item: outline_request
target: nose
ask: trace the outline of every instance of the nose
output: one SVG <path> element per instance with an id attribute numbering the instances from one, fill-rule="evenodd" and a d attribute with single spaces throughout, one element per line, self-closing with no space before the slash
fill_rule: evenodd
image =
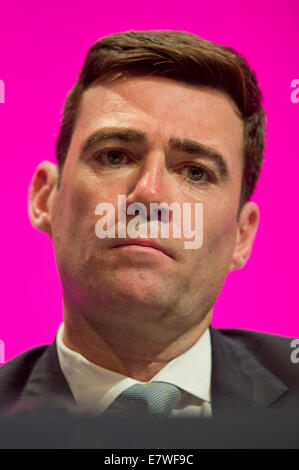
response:
<path id="1" fill-rule="evenodd" d="M 138 172 L 134 174 L 132 185 L 127 196 L 127 204 L 136 203 L 141 203 L 145 205 L 149 219 L 150 211 L 150 204 L 155 202 L 159 204 L 163 202 L 168 203 L 169 195 L 169 186 L 167 183 L 168 176 L 165 170 L 165 157 L 163 151 L 159 151 L 155 150 L 148 154 Z"/>

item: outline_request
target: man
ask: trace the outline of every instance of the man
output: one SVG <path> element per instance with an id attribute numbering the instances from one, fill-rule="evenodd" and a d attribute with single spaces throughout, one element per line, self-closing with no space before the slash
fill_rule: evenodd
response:
<path id="1" fill-rule="evenodd" d="M 155 402 L 155 388 L 151 399 L 142 399 L 148 412 L 155 409 L 170 416 L 216 416 L 223 412 L 238 413 L 262 408 L 285 409 L 296 403 L 299 397 L 298 369 L 290 360 L 290 339 L 247 331 L 214 329 L 210 325 L 213 307 L 228 272 L 243 267 L 249 257 L 258 225 L 259 213 L 256 203 L 249 201 L 257 182 L 263 160 L 265 121 L 260 92 L 254 73 L 240 56 L 231 49 L 211 43 L 187 33 L 170 31 L 129 32 L 109 36 L 98 41 L 89 50 L 76 84 L 67 97 L 57 147 L 58 166 L 48 161 L 39 164 L 32 179 L 29 198 L 29 211 L 32 224 L 51 237 L 63 290 L 64 323 L 60 326 L 53 345 L 33 348 L 4 365 L 0 371 L 0 402 L 5 413 L 14 413 L 26 408 L 52 403 L 94 414 L 114 412 L 123 406 L 121 397 L 126 397 L 128 406 L 140 403 L 141 388 L 162 386 L 158 406 Z M 202 245 L 195 249 L 186 249 L 187 235 L 163 237 L 121 237 L 117 230 L 113 237 L 104 234 L 115 227 L 108 217 L 100 235 L 95 228 L 103 212 L 96 209 L 109 204 L 116 209 L 116 222 L 120 221 L 119 196 L 125 196 L 125 210 L 134 203 L 147 210 L 142 228 L 152 225 L 153 204 L 162 204 L 169 208 L 175 202 L 181 210 L 188 203 L 194 211 L 180 213 L 197 231 L 195 207 L 202 207 Z M 159 212 L 159 225 L 174 223 L 174 212 L 167 210 L 168 219 Z M 163 404 L 173 393 L 172 406 Z M 135 212 L 127 212 L 126 226 Z M 136 384 L 142 386 L 134 396 Z"/>

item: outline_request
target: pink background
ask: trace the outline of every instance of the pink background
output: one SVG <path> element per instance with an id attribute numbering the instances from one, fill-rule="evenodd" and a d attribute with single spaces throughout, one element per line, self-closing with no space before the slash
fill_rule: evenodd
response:
<path id="1" fill-rule="evenodd" d="M 245 328 L 299 338 L 299 325 L 297 295 L 298 241 L 298 132 L 299 104 L 293 104 L 290 99 L 292 79 L 299 78 L 299 0 L 275 1 L 252 0 L 248 1 L 154 0 L 150 2 L 113 0 L 113 3 L 87 0 L 81 2 L 52 0 L 47 7 L 42 0 L 31 2 L 2 2 L 0 14 L 0 79 L 4 80 L 6 88 L 6 103 L 0 104 L 1 200 L 1 302 L 0 337 L 5 343 L 5 361 L 29 348 L 53 341 L 58 324 L 62 321 L 61 289 L 56 269 L 50 237 L 31 228 L 27 212 L 27 199 L 28 187 L 36 165 L 43 159 L 55 161 L 55 146 L 61 112 L 66 94 L 76 79 L 88 48 L 99 38 L 110 33 L 133 29 L 173 29 L 189 31 L 205 38 L 234 48 L 245 56 L 256 72 L 264 94 L 264 104 L 268 118 L 265 162 L 259 185 L 252 199 L 260 205 L 261 222 L 250 260 L 244 268 L 228 276 L 214 309 L 213 325 L 217 327 Z"/>

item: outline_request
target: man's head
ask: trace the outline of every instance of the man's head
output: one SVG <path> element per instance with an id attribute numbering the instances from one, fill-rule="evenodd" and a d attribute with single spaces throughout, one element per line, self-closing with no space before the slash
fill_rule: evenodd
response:
<path id="1" fill-rule="evenodd" d="M 113 337 L 121 342 L 121 335 L 126 332 L 150 336 L 152 330 L 159 344 L 165 339 L 165 327 L 172 338 L 199 324 L 211 310 L 228 272 L 244 265 L 250 254 L 258 222 L 257 204 L 248 201 L 255 187 L 262 163 L 264 143 L 264 115 L 261 105 L 261 96 L 253 73 L 242 58 L 230 49 L 210 43 L 187 33 L 169 31 L 131 32 L 112 35 L 97 42 L 89 51 L 77 82 L 68 95 L 57 145 L 58 168 L 49 162 L 42 162 L 36 170 L 30 190 L 30 214 L 33 224 L 50 235 L 53 240 L 57 264 L 63 287 L 66 309 L 80 312 L 94 328 L 100 329 L 107 341 Z M 126 195 L 127 203 L 142 203 L 148 208 L 151 203 L 203 203 L 203 246 L 197 250 L 184 250 L 184 239 L 156 240 L 169 254 L 140 251 L 135 247 L 118 247 L 119 240 L 95 237 L 95 207 L 102 202 L 111 202 L 116 208 L 119 194 Z"/>
<path id="2" fill-rule="evenodd" d="M 261 104 L 262 98 L 254 72 L 240 55 L 230 48 L 213 43 L 186 32 L 159 31 L 132 31 L 110 35 L 96 42 L 89 50 L 77 81 L 67 96 L 60 130 L 56 147 L 57 159 L 61 175 L 79 113 L 83 94 L 96 79 L 112 81 L 122 77 L 147 76 L 153 76 L 164 77 L 194 85 L 212 87 L 225 93 L 232 99 L 243 122 L 244 128 L 243 150 L 242 155 L 243 162 L 242 183 L 239 209 L 250 198 L 255 188 L 260 172 L 263 160 L 265 129 L 265 115 Z"/>

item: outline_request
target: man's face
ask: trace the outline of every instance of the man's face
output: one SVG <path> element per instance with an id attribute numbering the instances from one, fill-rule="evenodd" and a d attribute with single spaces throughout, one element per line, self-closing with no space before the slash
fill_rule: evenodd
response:
<path id="1" fill-rule="evenodd" d="M 116 312 L 113 321 L 125 322 L 133 320 L 148 325 L 154 320 L 166 318 L 190 327 L 204 317 L 214 304 L 230 266 L 236 243 L 238 205 L 241 185 L 242 167 L 243 123 L 237 115 L 233 104 L 226 95 L 216 90 L 198 87 L 159 77 L 135 77 L 107 83 L 95 83 L 84 93 L 80 111 L 63 171 L 61 186 L 51 194 L 50 215 L 51 219 L 51 235 L 54 245 L 56 259 L 66 301 L 88 315 L 96 322 L 105 317 L 105 311 Z M 116 247 L 124 239 L 98 238 L 95 233 L 95 226 L 100 217 L 95 214 L 95 207 L 102 202 L 110 202 L 117 209 L 119 195 L 126 195 L 127 205 L 136 202 L 143 203 L 148 209 L 151 202 L 177 204 L 203 202 L 203 245 L 197 249 L 184 249 L 185 236 L 167 239 L 160 237 L 154 240 L 167 250 L 171 256 L 156 250 L 145 250 L 139 247 Z M 110 133 L 121 129 L 144 134 L 142 139 L 104 138 L 84 153 L 82 149 L 87 138 L 97 131 L 105 130 Z M 216 160 L 207 158 L 205 152 L 197 153 L 195 142 L 221 156 L 227 172 L 222 171 Z M 192 209 L 192 226 L 194 229 L 194 210 Z M 135 216 L 127 216 L 127 222 Z M 181 147 L 177 142 L 186 142 Z"/>

